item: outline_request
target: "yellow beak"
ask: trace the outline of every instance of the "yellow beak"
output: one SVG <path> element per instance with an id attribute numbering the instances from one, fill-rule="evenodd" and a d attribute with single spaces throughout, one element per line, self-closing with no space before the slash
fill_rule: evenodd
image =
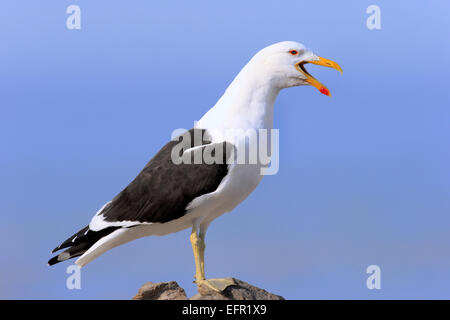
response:
<path id="1" fill-rule="evenodd" d="M 318 65 L 332 68 L 337 70 L 341 72 L 342 73 L 343 72 L 340 66 L 335 62 L 321 57 L 317 57 L 318 59 L 311 61 L 303 61 L 297 64 L 296 68 L 306 76 L 306 82 L 316 88 L 323 94 L 328 95 L 326 96 L 331 96 L 330 92 L 326 86 L 316 79 L 310 74 L 306 70 L 304 67 L 305 64 L 309 63 Z"/>

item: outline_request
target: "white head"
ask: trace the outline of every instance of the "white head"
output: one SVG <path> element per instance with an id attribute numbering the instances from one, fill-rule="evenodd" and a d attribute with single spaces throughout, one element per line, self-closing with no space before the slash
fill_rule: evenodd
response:
<path id="1" fill-rule="evenodd" d="M 329 90 L 321 83 L 305 70 L 304 64 L 310 63 L 333 68 L 341 72 L 343 71 L 338 64 L 330 60 L 320 57 L 316 55 L 302 44 L 294 41 L 284 41 L 268 46 L 257 53 L 250 61 L 244 69 L 247 76 L 250 72 L 252 76 L 261 79 L 265 79 L 271 82 L 271 85 L 278 87 L 279 89 L 296 86 L 307 85 L 311 85 L 315 87 L 322 93 L 329 96 Z"/>
<path id="2" fill-rule="evenodd" d="M 314 86 L 323 94 L 330 96 L 329 90 L 305 70 L 304 64 L 310 63 L 333 68 L 342 71 L 338 64 L 332 61 L 319 57 L 300 43 L 291 41 L 286 41 L 274 44 L 263 49 L 256 54 L 239 73 L 213 108 L 208 111 L 198 122 L 197 126 L 203 128 L 271 128 L 273 124 L 273 109 L 276 97 L 281 89 L 295 86 L 308 85 Z"/>

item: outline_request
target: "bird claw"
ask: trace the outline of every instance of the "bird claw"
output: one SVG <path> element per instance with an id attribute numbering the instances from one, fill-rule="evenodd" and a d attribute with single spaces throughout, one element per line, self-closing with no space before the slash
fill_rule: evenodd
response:
<path id="1" fill-rule="evenodd" d="M 214 279 L 209 279 L 197 280 L 196 282 L 199 289 L 200 291 L 200 288 L 208 289 L 216 292 L 221 293 L 227 288 L 232 285 L 236 285 L 236 283 L 233 278 L 212 278 Z"/>

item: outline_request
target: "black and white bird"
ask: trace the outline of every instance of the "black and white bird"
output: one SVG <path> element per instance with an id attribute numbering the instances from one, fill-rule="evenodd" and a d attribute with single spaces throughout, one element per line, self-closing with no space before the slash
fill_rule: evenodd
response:
<path id="1" fill-rule="evenodd" d="M 141 237 L 155 235 L 161 236 L 188 228 L 192 228 L 190 239 L 193 247 L 196 269 L 195 279 L 198 286 L 204 286 L 220 292 L 233 283 L 232 278 L 206 279 L 204 267 L 205 233 L 210 223 L 219 216 L 232 210 L 248 196 L 260 182 L 263 176 L 260 171 L 268 163 L 240 163 L 230 156 L 229 150 L 234 150 L 258 148 L 256 140 L 246 139 L 248 130 L 272 129 L 274 104 L 277 96 L 281 89 L 295 86 L 310 85 L 315 87 L 322 93 L 329 96 L 329 90 L 305 70 L 305 65 L 309 63 L 333 68 L 342 72 L 338 64 L 330 60 L 319 57 L 298 42 L 286 41 L 268 46 L 257 53 L 242 69 L 215 105 L 185 134 L 169 142 L 152 158 L 134 180 L 123 190 L 96 213 L 88 225 L 59 245 L 52 251 L 65 250 L 49 260 L 49 266 L 79 256 L 75 263 L 79 266 L 84 266 L 108 250 Z M 195 158 L 196 151 L 201 153 L 212 147 L 224 147 L 225 151 L 219 154 L 210 153 L 221 161 L 207 162 L 174 161 L 174 155 L 187 159 Z M 182 138 L 190 142 L 186 147 L 174 152 Z M 222 134 L 225 131 L 234 132 L 231 136 Z"/>

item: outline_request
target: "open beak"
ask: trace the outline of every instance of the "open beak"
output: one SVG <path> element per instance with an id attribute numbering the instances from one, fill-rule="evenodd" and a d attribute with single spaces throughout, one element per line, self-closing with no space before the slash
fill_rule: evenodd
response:
<path id="1" fill-rule="evenodd" d="M 303 61 L 297 64 L 296 63 L 296 68 L 306 76 L 306 82 L 316 88 L 323 94 L 328 95 L 326 96 L 331 96 L 330 92 L 326 86 L 316 79 L 305 69 L 304 65 L 308 63 L 314 64 L 318 65 L 332 68 L 337 70 L 341 72 L 342 74 L 342 70 L 340 66 L 335 62 L 321 57 L 317 57 L 317 59 L 310 61 Z"/>

